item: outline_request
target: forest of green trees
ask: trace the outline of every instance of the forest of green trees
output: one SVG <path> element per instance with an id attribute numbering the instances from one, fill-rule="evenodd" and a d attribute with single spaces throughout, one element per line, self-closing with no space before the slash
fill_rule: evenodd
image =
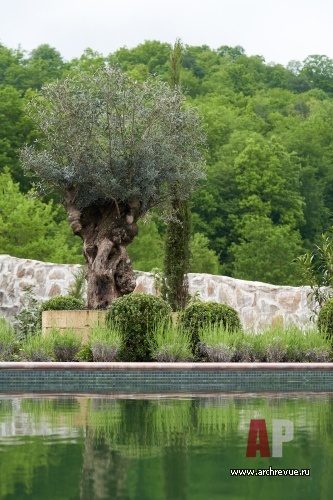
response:
<path id="1" fill-rule="evenodd" d="M 333 61 L 324 55 L 311 55 L 302 62 L 292 60 L 287 67 L 277 64 L 267 64 L 261 56 L 247 56 L 243 48 L 223 46 L 215 50 L 205 46 L 185 46 L 183 50 L 181 80 L 188 102 L 198 108 L 206 128 L 208 148 L 205 152 L 207 163 L 207 177 L 201 184 L 192 201 L 191 271 L 226 275 L 238 278 L 287 285 L 301 285 L 296 258 L 313 247 L 320 239 L 320 235 L 332 226 L 333 205 Z M 81 240 L 71 234 L 65 211 L 56 197 L 49 196 L 39 201 L 29 193 L 35 180 L 24 175 L 18 159 L 19 148 L 38 140 L 39 133 L 24 111 L 25 101 L 45 84 L 78 71 L 93 71 L 106 62 L 116 64 L 139 82 L 153 75 L 167 81 L 171 44 L 147 41 L 132 49 L 122 48 L 106 57 L 88 48 L 80 58 L 65 62 L 58 51 L 45 43 L 29 53 L 0 45 L 0 254 L 63 263 L 82 263 Z M 163 264 L 165 224 L 153 213 L 149 222 L 139 222 L 139 235 L 128 249 L 135 269 L 148 271 Z"/>

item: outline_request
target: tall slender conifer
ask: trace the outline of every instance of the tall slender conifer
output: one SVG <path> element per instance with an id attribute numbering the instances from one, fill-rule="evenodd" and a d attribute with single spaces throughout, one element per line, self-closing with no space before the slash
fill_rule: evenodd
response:
<path id="1" fill-rule="evenodd" d="M 188 199 L 180 200 L 176 194 L 177 190 L 175 188 L 175 195 L 172 200 L 172 218 L 167 225 L 165 256 L 164 266 L 165 282 L 165 288 L 164 293 L 173 310 L 176 311 L 185 307 L 188 296 L 188 280 L 187 275 L 190 265 L 190 246 L 191 216 Z M 181 41 L 177 39 L 170 55 L 169 82 L 172 89 L 180 86 L 181 63 L 182 57 L 182 46 Z"/>

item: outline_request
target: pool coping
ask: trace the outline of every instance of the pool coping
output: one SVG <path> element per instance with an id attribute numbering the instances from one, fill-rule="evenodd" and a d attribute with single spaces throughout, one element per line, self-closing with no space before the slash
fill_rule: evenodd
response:
<path id="1" fill-rule="evenodd" d="M 199 363 L 193 362 L 0 362 L 0 370 L 4 369 L 9 370 L 62 370 L 71 371 L 80 370 L 103 371 L 108 370 L 133 371 L 137 370 L 144 371 L 221 371 L 225 370 L 230 371 L 247 371 L 251 370 L 262 371 L 325 371 L 333 371 L 333 363 L 279 363 L 257 362 L 250 363 L 246 362 L 242 363 L 234 362 L 225 363 L 219 362 L 203 362 Z"/>

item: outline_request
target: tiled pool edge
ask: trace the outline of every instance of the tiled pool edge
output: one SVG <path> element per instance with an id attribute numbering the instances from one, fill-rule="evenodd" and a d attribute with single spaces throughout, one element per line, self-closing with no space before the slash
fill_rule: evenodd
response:
<path id="1" fill-rule="evenodd" d="M 17 392 L 87 392 L 126 393 L 201 392 L 261 392 L 284 391 L 333 391 L 333 363 L 58 363 L 0 362 L 0 393 Z"/>

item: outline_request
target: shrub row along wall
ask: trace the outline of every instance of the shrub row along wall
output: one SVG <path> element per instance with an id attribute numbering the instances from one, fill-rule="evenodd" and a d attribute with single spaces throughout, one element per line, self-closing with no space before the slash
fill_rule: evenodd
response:
<path id="1" fill-rule="evenodd" d="M 232 306 L 238 311 L 242 323 L 245 328 L 254 328 L 258 330 L 273 323 L 304 325 L 309 321 L 312 314 L 310 301 L 308 297 L 309 287 L 301 287 L 277 286 L 258 282 L 253 282 L 235 279 L 228 277 L 203 274 L 189 274 L 189 290 L 192 295 L 199 291 L 201 300 L 206 301 L 224 302 Z M 24 291 L 27 287 L 31 287 L 36 298 L 40 301 L 59 295 L 66 295 L 73 280 L 73 273 L 79 269 L 80 265 L 63 265 L 16 258 L 6 255 L 0 255 L 0 315 L 12 319 L 24 306 L 26 295 Z M 142 292 L 156 294 L 153 277 L 150 273 L 138 272 L 136 292 Z"/>

